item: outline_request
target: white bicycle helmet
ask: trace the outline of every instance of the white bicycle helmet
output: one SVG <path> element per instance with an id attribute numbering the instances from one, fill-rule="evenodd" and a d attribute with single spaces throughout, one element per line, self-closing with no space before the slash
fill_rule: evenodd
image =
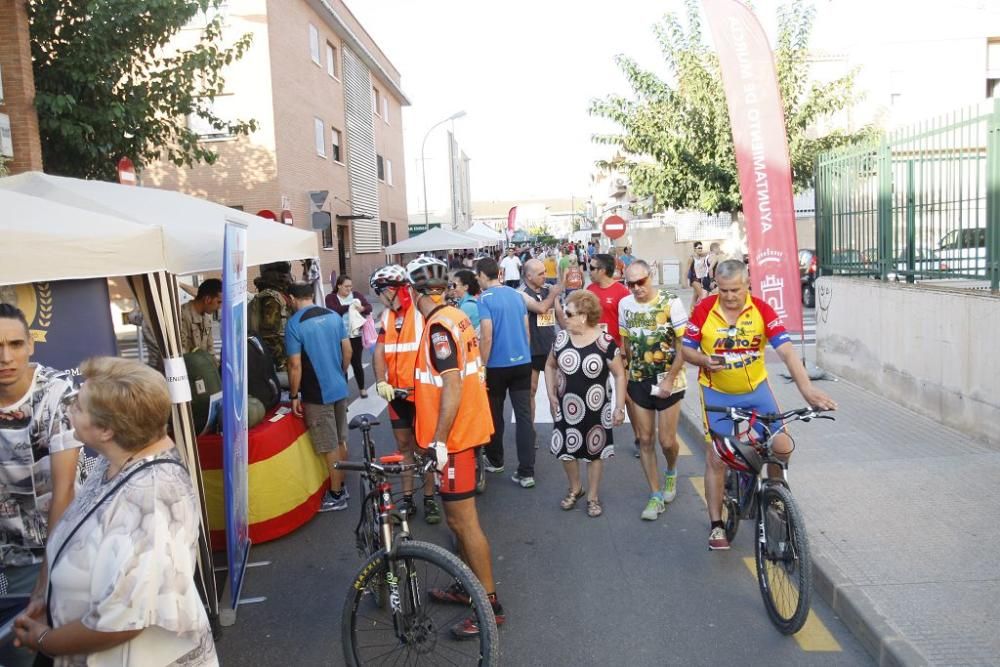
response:
<path id="1" fill-rule="evenodd" d="M 420 257 L 408 263 L 406 269 L 410 283 L 416 291 L 423 292 L 433 289 L 441 289 L 447 287 L 448 281 L 448 266 L 444 261 L 431 257 Z"/>
<path id="2" fill-rule="evenodd" d="M 399 265 L 395 264 L 390 264 L 377 269 L 370 277 L 370 285 L 377 294 L 386 288 L 404 286 L 409 284 L 409 278 L 406 269 Z"/>

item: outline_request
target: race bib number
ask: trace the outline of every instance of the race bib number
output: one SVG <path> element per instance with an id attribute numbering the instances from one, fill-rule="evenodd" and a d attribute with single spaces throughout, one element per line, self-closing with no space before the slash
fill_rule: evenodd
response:
<path id="1" fill-rule="evenodd" d="M 550 327 L 554 326 L 556 322 L 554 308 L 552 308 L 544 313 L 537 315 L 537 327 Z"/>

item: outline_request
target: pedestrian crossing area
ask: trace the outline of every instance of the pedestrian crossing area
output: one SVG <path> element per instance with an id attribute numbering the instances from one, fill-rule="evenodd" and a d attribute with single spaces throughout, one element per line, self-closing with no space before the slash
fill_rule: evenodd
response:
<path id="1" fill-rule="evenodd" d="M 803 308 L 803 315 L 804 341 L 805 345 L 816 345 L 816 310 L 812 308 Z M 799 344 L 800 340 L 797 335 L 793 337 L 793 343 Z"/>

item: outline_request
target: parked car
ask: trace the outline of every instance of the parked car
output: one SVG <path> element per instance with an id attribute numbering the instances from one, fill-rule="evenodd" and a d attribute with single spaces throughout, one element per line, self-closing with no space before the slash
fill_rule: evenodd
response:
<path id="1" fill-rule="evenodd" d="M 818 259 L 815 250 L 811 249 L 799 249 L 798 256 L 801 286 L 802 290 L 802 304 L 806 307 L 811 308 L 815 307 L 815 287 L 814 285 L 817 273 L 818 263 Z"/>
<path id="2" fill-rule="evenodd" d="M 981 228 L 954 229 L 942 238 L 937 248 L 936 255 L 939 262 L 938 269 L 944 271 L 950 271 L 967 276 L 985 275 L 986 267 L 986 228 Z"/>
<path id="3" fill-rule="evenodd" d="M 939 263 L 934 250 L 919 247 L 915 249 L 913 269 L 918 276 L 923 272 L 930 270 L 938 270 Z M 894 267 L 887 273 L 886 278 L 891 281 L 901 282 L 906 279 L 908 268 L 908 249 L 904 246 L 898 251 L 898 255 L 893 259 Z"/>
<path id="4" fill-rule="evenodd" d="M 855 249 L 841 249 L 833 252 L 832 257 L 832 265 L 849 265 L 844 267 L 845 271 L 861 265 L 863 261 L 861 252 Z"/>

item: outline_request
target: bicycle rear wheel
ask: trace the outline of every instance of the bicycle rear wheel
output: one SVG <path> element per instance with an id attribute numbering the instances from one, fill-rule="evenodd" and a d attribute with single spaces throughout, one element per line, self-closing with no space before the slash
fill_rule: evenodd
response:
<path id="1" fill-rule="evenodd" d="M 802 628 L 809 612 L 811 599 L 811 562 L 807 535 L 802 515 L 790 491 L 780 484 L 766 485 L 761 494 L 758 521 L 758 538 L 755 544 L 756 566 L 760 591 L 770 619 L 782 634 L 793 634 Z"/>
<path id="2" fill-rule="evenodd" d="M 726 468 L 722 513 L 721 518 L 723 522 L 727 541 L 732 543 L 738 531 L 740 520 L 738 504 L 737 500 L 739 491 L 738 486 L 739 484 L 738 473 L 729 468 Z"/>
<path id="3" fill-rule="evenodd" d="M 406 664 L 497 665 L 499 660 L 499 641 L 495 618 L 485 590 L 470 569 L 455 556 L 434 544 L 408 541 L 398 544 L 394 561 L 389 561 L 382 550 L 367 561 L 348 590 L 343 610 L 341 626 L 345 661 L 349 666 Z M 382 609 L 374 604 L 370 593 L 372 580 L 388 581 L 390 575 L 399 582 L 398 601 Z M 470 604 L 444 604 L 432 600 L 427 592 L 433 588 L 446 589 L 456 582 L 470 597 Z M 472 640 L 459 640 L 452 635 L 451 628 L 471 616 L 481 632 Z"/>

